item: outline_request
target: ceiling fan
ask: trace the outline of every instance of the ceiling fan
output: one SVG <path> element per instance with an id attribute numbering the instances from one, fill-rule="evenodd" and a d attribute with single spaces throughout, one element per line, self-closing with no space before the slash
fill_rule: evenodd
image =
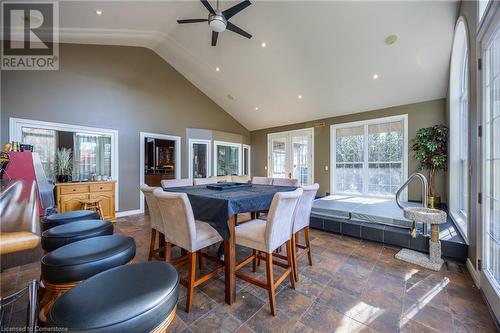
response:
<path id="1" fill-rule="evenodd" d="M 207 0 L 200 0 L 205 7 L 209 12 L 208 19 L 187 19 L 177 20 L 178 24 L 194 23 L 207 22 L 212 31 L 212 38 L 211 45 L 216 47 L 218 36 L 218 34 L 222 32 L 227 29 L 240 35 L 250 39 L 253 36 L 248 33 L 237 26 L 228 21 L 232 17 L 250 5 L 252 3 L 248 0 L 245 0 L 228 9 L 221 11 L 219 9 L 219 1 L 217 0 L 217 6 L 215 11 Z"/>

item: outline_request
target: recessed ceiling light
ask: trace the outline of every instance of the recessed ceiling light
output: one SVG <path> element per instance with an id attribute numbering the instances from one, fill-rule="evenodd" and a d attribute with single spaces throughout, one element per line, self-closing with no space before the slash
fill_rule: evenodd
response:
<path id="1" fill-rule="evenodd" d="M 262 48 L 264 48 L 268 45 L 267 44 L 266 42 L 262 42 L 261 45 Z"/>
<path id="2" fill-rule="evenodd" d="M 102 15 L 103 11 L 102 13 L 102 10 L 98 10 L 100 9 L 96 10 L 96 14 L 98 15 Z"/>
<path id="3" fill-rule="evenodd" d="M 219 69 L 221 68 L 217 67 L 214 69 L 218 72 L 221 70 Z"/>
<path id="4" fill-rule="evenodd" d="M 234 97 L 232 95 L 228 94 L 227 97 L 228 99 L 233 100 L 234 100 Z"/>
<path id="5" fill-rule="evenodd" d="M 302 99 L 302 95 L 298 95 L 298 99 Z"/>
<path id="6" fill-rule="evenodd" d="M 375 74 L 371 77 L 374 79 L 378 79 L 379 75 L 377 74 Z"/>
<path id="7" fill-rule="evenodd" d="M 255 111 L 258 111 L 259 109 L 259 107 L 255 107 Z"/>
<path id="8" fill-rule="evenodd" d="M 396 43 L 399 37 L 397 34 L 391 34 L 387 36 L 384 41 L 386 45 L 392 45 Z"/>

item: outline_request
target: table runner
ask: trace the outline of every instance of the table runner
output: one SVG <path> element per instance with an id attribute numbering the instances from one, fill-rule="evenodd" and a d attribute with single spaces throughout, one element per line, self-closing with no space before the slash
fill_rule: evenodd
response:
<path id="1" fill-rule="evenodd" d="M 252 187 L 226 190 L 215 190 L 209 189 L 204 185 L 168 188 L 163 191 L 172 192 L 182 192 L 187 194 L 192 207 L 195 219 L 203 221 L 208 223 L 217 230 L 223 239 L 229 239 L 229 228 L 227 223 L 229 216 L 241 213 L 263 211 L 269 209 L 275 193 L 293 191 L 297 187 L 285 186 L 259 185 L 252 185 Z"/>

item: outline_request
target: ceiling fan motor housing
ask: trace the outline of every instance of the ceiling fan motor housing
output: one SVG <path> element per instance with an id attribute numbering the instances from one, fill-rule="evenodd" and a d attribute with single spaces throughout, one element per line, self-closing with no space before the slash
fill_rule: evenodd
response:
<path id="1" fill-rule="evenodd" d="M 221 11 L 216 10 L 214 14 L 210 13 L 208 18 L 209 22 L 208 23 L 211 29 L 214 31 L 219 33 L 224 31 L 226 29 L 227 21 L 223 15 Z"/>

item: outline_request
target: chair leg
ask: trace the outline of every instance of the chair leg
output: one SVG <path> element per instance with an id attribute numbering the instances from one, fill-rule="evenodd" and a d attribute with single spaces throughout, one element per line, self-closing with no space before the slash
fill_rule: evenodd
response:
<path id="1" fill-rule="evenodd" d="M 171 243 L 167 242 L 165 242 L 164 247 L 164 258 L 165 262 L 170 262 L 171 260 L 171 250 L 172 246 Z"/>
<path id="2" fill-rule="evenodd" d="M 151 237 L 149 253 L 148 257 L 148 261 L 150 261 L 152 260 L 154 248 L 156 240 L 156 229 L 152 228 L 151 231 Z"/>
<path id="3" fill-rule="evenodd" d="M 267 282 L 267 286 L 269 297 L 271 313 L 274 317 L 276 314 L 275 291 L 273 272 L 273 257 L 272 253 L 266 253 L 266 268 Z"/>
<path id="4" fill-rule="evenodd" d="M 196 275 L 196 260 L 197 254 L 196 252 L 192 252 L 187 255 L 189 255 L 188 280 L 187 292 L 186 307 L 186 312 L 188 312 L 189 313 L 192 307 L 193 296 L 194 292 L 194 286 Z"/>
<path id="5" fill-rule="evenodd" d="M 305 238 L 305 242 L 307 249 L 306 249 L 308 253 L 308 262 L 311 267 L 312 265 L 312 255 L 310 243 L 310 232 L 309 227 L 308 225 L 305 229 L 305 235 L 304 233 Z"/>
<path id="6" fill-rule="evenodd" d="M 293 233 L 292 235 L 291 246 L 291 251 L 293 266 L 293 276 L 295 281 L 297 282 L 299 281 L 298 270 L 297 248 L 297 233 Z"/>
<path id="7" fill-rule="evenodd" d="M 256 263 L 257 267 L 260 267 L 260 261 L 261 263 L 260 257 L 258 257 Z M 260 251 L 257 251 L 257 254 L 260 255 Z"/>
<path id="8" fill-rule="evenodd" d="M 290 240 L 286 242 L 286 244 L 287 262 L 290 269 L 289 277 L 292 290 L 293 289 L 295 289 L 295 283 L 296 277 L 294 274 L 295 269 L 293 268 L 295 267 L 294 260 L 292 256 L 293 251 L 292 248 L 292 241 Z"/>
<path id="9" fill-rule="evenodd" d="M 100 200 L 97 204 L 97 209 L 101 219 L 105 218 L 104 217 L 102 207 Z"/>
<path id="10" fill-rule="evenodd" d="M 258 254 L 257 250 L 253 249 L 252 252 L 253 256 L 252 265 L 253 263 L 252 268 L 252 272 L 256 272 L 257 264 L 257 252 Z"/>
<path id="11" fill-rule="evenodd" d="M 203 249 L 198 251 L 199 259 L 198 257 L 199 265 L 200 270 L 204 270 L 206 268 L 206 264 L 207 262 L 206 257 L 203 256 L 203 253 L 206 251 Z"/>

